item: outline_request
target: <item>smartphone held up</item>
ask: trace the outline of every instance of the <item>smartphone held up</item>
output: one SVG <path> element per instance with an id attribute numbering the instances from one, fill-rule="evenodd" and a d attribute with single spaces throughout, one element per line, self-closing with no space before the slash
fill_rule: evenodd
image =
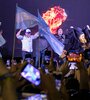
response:
<path id="1" fill-rule="evenodd" d="M 40 74 L 39 70 L 35 68 L 35 67 L 30 64 L 28 64 L 22 69 L 21 74 L 22 78 L 23 77 L 30 82 L 37 86 L 38 85 L 40 84 Z"/>

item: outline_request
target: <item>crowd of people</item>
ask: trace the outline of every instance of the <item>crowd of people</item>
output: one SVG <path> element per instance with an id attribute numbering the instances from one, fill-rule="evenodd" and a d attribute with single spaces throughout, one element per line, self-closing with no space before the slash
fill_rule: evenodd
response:
<path id="1" fill-rule="evenodd" d="M 29 99 L 26 98 L 31 95 L 28 95 L 28 96 L 22 93 L 33 93 L 33 95 L 38 94 L 44 94 L 47 96 L 45 100 L 90 100 L 90 28 L 88 24 L 84 29 L 79 28 L 81 27 L 73 28 L 75 27 L 70 27 L 65 34 L 59 34 L 61 41 L 64 45 L 65 47 L 63 52 L 61 56 L 56 58 L 54 54 L 53 50 L 47 50 L 46 53 L 45 57 L 49 58 L 44 60 L 40 65 L 39 63 L 37 68 L 40 73 L 40 84 L 36 86 L 36 85 L 26 79 L 21 76 L 22 69 L 29 63 L 30 64 L 34 67 L 35 65 L 35 61 L 31 56 L 27 56 L 30 55 L 33 51 L 31 46 L 31 49 L 29 48 L 31 51 L 25 51 L 24 46 L 23 46 L 22 47 L 22 51 L 24 51 L 24 53 L 22 53 L 22 60 L 21 58 L 18 62 L 16 59 L 11 59 L 11 63 L 7 66 L 3 59 L 1 57 L 0 60 L 0 100 L 32 100 L 33 99 Z M 23 39 L 27 37 L 27 38 L 31 38 L 30 37 L 31 30 L 27 29 L 25 32 L 26 37 L 25 35 L 24 37 L 20 35 L 20 34 L 22 30 L 19 30 L 17 34 L 16 33 L 17 38 L 21 40 L 23 45 L 23 44 L 23 40 L 26 46 L 27 42 L 26 40 L 24 41 Z M 32 42 L 32 39 L 34 39 L 38 37 L 39 35 L 38 31 L 31 39 L 26 39 L 30 42 Z M 36 97 L 38 98 L 34 98 L 33 100 L 44 100 Z M 25 55 L 30 59 L 26 60 Z M 57 31 L 60 32 L 62 31 Z M 9 65 L 9 69 L 8 67 Z"/>
<path id="2" fill-rule="evenodd" d="M 23 93 L 27 93 L 42 94 L 42 93 L 47 95 L 47 100 L 78 100 L 76 99 L 89 100 L 90 98 L 90 66 L 87 61 L 83 58 L 82 61 L 76 63 L 76 65 L 77 69 L 74 68 L 70 69 L 70 65 L 68 60 L 64 61 L 64 63 L 62 64 L 54 64 L 53 59 L 54 58 L 51 58 L 49 63 L 47 63 L 45 69 L 41 67 L 38 69 L 40 72 L 40 80 L 41 80 L 39 85 L 37 86 L 36 86 L 22 77 L 20 73 L 21 73 L 22 68 L 26 65 L 27 62 L 25 60 L 23 63 L 19 62 L 20 63 L 14 63 L 17 62 L 13 60 L 11 65 L 9 69 L 7 69 L 6 64 L 2 61 L 4 60 L 0 59 L 0 82 L 0 96 L 3 98 L 0 100 L 20 100 L 24 99 L 27 100 L 25 95 L 23 95 Z M 34 62 L 32 61 L 29 62 L 34 66 Z M 48 69 L 48 73 L 44 70 L 46 69 Z M 56 84 L 56 82 L 57 83 L 57 87 Z M 58 84 L 57 82 L 58 81 Z"/>

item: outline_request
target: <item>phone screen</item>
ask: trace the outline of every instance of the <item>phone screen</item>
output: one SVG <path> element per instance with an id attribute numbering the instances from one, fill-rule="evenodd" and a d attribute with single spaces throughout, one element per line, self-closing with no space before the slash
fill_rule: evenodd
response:
<path id="1" fill-rule="evenodd" d="M 76 62 L 69 62 L 70 68 L 68 69 L 77 69 Z"/>
<path id="2" fill-rule="evenodd" d="M 45 94 L 37 94 L 26 98 L 25 100 L 47 100 L 47 95 Z"/>
<path id="3" fill-rule="evenodd" d="M 44 62 L 47 66 L 50 62 L 50 56 L 47 56 L 46 54 L 44 61 Z"/>
<path id="4" fill-rule="evenodd" d="M 48 69 L 45 69 L 45 73 L 48 74 L 49 73 Z"/>
<path id="5" fill-rule="evenodd" d="M 35 68 L 35 67 L 30 64 L 27 64 L 23 69 L 21 73 L 21 77 L 22 76 L 30 82 L 36 85 L 39 85 L 40 83 L 40 74 L 39 70 Z"/>

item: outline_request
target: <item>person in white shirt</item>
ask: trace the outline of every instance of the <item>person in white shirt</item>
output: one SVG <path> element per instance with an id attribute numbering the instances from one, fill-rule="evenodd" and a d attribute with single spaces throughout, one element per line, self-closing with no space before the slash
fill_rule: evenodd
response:
<path id="1" fill-rule="evenodd" d="M 21 29 L 17 32 L 16 36 L 20 41 L 21 39 L 22 45 L 22 56 L 23 60 L 25 60 L 25 56 L 26 54 L 30 54 L 32 57 L 33 47 L 33 39 L 37 39 L 35 38 L 39 37 L 39 32 L 35 33 L 35 35 L 31 35 L 31 30 L 30 29 L 26 29 L 24 37 L 22 34 L 21 36 L 22 29 Z"/>

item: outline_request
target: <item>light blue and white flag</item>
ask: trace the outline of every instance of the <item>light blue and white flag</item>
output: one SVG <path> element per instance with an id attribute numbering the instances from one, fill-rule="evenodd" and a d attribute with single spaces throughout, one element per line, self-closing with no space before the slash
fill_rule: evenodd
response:
<path id="1" fill-rule="evenodd" d="M 2 35 L 0 33 L 0 47 L 4 45 L 6 42 L 6 41 Z"/>
<path id="2" fill-rule="evenodd" d="M 46 39 L 54 51 L 55 52 L 59 55 L 61 55 L 63 51 L 64 47 L 64 45 L 51 33 L 49 27 L 48 26 L 41 16 L 38 10 L 38 18 L 32 14 L 19 7 L 17 7 L 16 10 L 16 29 L 24 29 L 36 26 L 37 25 L 39 25 L 39 29 L 41 34 L 43 34 L 43 35 Z"/>
<path id="3" fill-rule="evenodd" d="M 43 33 L 43 35 L 46 39 L 54 51 L 55 52 L 59 55 L 61 55 L 63 51 L 64 47 L 64 45 L 53 35 L 50 31 L 50 29 L 46 23 L 41 16 L 38 10 L 38 14 L 39 26 L 39 30 L 42 35 Z"/>
<path id="4" fill-rule="evenodd" d="M 22 29 L 31 28 L 37 25 L 37 17 L 23 9 L 17 6 L 16 9 L 16 29 Z"/>

